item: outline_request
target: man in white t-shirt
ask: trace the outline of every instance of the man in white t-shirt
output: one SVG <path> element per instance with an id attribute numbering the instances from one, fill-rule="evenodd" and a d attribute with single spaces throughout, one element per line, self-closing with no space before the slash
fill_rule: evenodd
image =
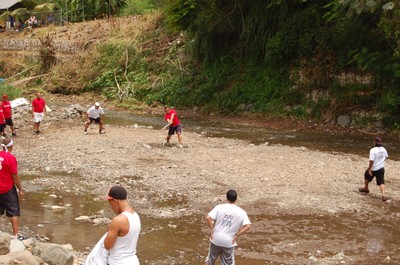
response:
<path id="1" fill-rule="evenodd" d="M 208 255 L 205 262 L 206 265 L 213 265 L 218 257 L 220 255 L 221 265 L 235 265 L 234 254 L 234 248 L 236 244 L 236 239 L 249 231 L 251 224 L 246 212 L 235 204 L 237 197 L 237 193 L 233 190 L 229 190 L 226 195 L 227 197 L 227 203 L 218 205 L 207 215 L 207 226 L 211 229 L 210 238 L 210 246 Z"/>
<path id="2" fill-rule="evenodd" d="M 84 134 L 87 134 L 87 130 L 89 126 L 92 122 L 95 122 L 95 124 L 99 124 L 99 134 L 104 134 L 105 132 L 103 131 L 104 127 L 104 123 L 102 119 L 104 114 L 104 111 L 102 107 L 101 109 L 99 102 L 97 102 L 87 111 L 86 116 L 86 118 Z"/>
<path id="3" fill-rule="evenodd" d="M 386 195 L 384 182 L 384 171 L 385 161 L 388 156 L 387 150 L 382 146 L 382 140 L 379 136 L 374 139 L 374 147 L 370 149 L 369 156 L 369 166 L 364 175 L 365 186 L 359 189 L 360 192 L 365 193 L 369 193 L 368 184 L 372 181 L 375 176 L 376 178 L 376 183 L 380 188 L 382 195 L 382 200 L 385 201 L 389 198 Z"/>

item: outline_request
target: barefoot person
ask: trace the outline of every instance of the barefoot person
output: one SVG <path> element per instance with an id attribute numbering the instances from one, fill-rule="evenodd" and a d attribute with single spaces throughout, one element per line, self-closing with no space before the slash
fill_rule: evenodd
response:
<path id="1" fill-rule="evenodd" d="M 92 122 L 95 122 L 95 124 L 99 124 L 99 134 L 104 134 L 105 132 L 103 131 L 104 127 L 103 117 L 104 113 L 104 112 L 103 108 L 100 107 L 100 103 L 98 102 L 97 102 L 87 111 L 86 116 L 86 120 L 85 125 L 84 134 L 87 134 L 87 130 Z"/>
<path id="2" fill-rule="evenodd" d="M 13 147 L 13 142 L 11 138 L 7 138 L 2 141 L 2 148 L 0 152 L 0 212 L 1 216 L 5 212 L 7 217 L 11 217 L 11 222 L 13 233 L 19 240 L 23 240 L 25 238 L 19 234 L 19 224 L 20 208 L 18 195 L 22 199 L 24 194 L 18 174 L 18 165 L 17 160 L 14 155 L 11 154 Z"/>
<path id="3" fill-rule="evenodd" d="M 108 228 L 107 234 L 104 240 L 104 245 L 105 249 L 109 250 L 108 265 L 139 265 L 139 261 L 136 255 L 136 248 L 139 235 L 141 228 L 141 224 L 139 216 L 129 204 L 127 200 L 127 192 L 122 186 L 113 186 L 109 191 L 107 198 L 111 208 L 117 215 L 112 220 Z"/>
<path id="4" fill-rule="evenodd" d="M 365 172 L 364 177 L 364 187 L 359 189 L 360 192 L 365 193 L 369 193 L 368 184 L 372 181 L 375 176 L 376 178 L 376 183 L 380 188 L 382 196 L 382 200 L 385 201 L 389 198 L 386 196 L 384 176 L 385 170 L 384 171 L 385 161 L 388 156 L 387 150 L 382 146 L 382 141 L 380 137 L 376 137 L 374 140 L 374 147 L 370 149 L 369 156 L 369 164 L 368 168 Z"/>
<path id="5" fill-rule="evenodd" d="M 177 134 L 178 142 L 178 146 L 182 148 L 183 147 L 182 142 L 182 127 L 177 115 L 176 110 L 169 108 L 171 107 L 166 106 L 164 107 L 165 115 L 164 119 L 168 122 L 169 126 L 168 134 L 166 138 L 166 144 L 169 144 L 170 139 L 172 135 L 176 133 Z"/>
<path id="6" fill-rule="evenodd" d="M 209 252 L 205 262 L 206 265 L 213 265 L 220 255 L 221 264 L 226 265 L 234 265 L 234 252 L 235 242 L 239 236 L 247 233 L 250 228 L 251 224 L 246 212 L 235 204 L 237 197 L 237 193 L 233 190 L 229 190 L 226 195 L 227 199 L 227 203 L 218 205 L 209 213 L 206 220 L 207 224 L 211 231 L 210 236 L 210 243 Z"/>
<path id="7" fill-rule="evenodd" d="M 33 129 L 33 134 L 39 134 L 40 132 L 39 127 L 40 129 L 40 125 L 43 120 L 44 115 L 46 112 L 46 104 L 44 98 L 42 97 L 40 92 L 37 92 L 36 97 L 32 102 L 32 116 L 34 120 Z"/>
<path id="8" fill-rule="evenodd" d="M 7 125 L 10 126 L 11 132 L 12 132 L 12 136 L 16 136 L 15 129 L 14 131 L 14 126 L 12 118 L 12 110 L 10 102 L 8 100 L 8 95 L 6 94 L 5 93 L 2 97 L 1 107 L 3 110 L 3 112 L 5 120 L 5 125 L 3 133 L 3 136 L 6 137 L 6 135 L 5 130 Z"/>

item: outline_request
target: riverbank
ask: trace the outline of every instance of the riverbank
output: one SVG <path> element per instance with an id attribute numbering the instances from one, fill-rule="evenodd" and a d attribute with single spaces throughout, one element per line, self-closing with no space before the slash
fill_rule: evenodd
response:
<path id="1" fill-rule="evenodd" d="M 340 246 L 345 249 L 346 259 L 360 262 L 364 259 L 362 251 L 356 252 L 348 250 L 361 242 L 362 233 L 354 237 L 344 233 L 352 226 L 365 226 L 365 216 L 380 216 L 383 222 L 396 222 L 399 218 L 397 204 L 400 197 L 400 182 L 396 175 L 400 170 L 400 162 L 388 159 L 386 169 L 387 190 L 390 199 L 385 203 L 381 201 L 379 188 L 371 184 L 371 193 L 365 197 L 357 191 L 363 184 L 363 173 L 368 163 L 367 153 L 363 156 L 340 153 L 314 151 L 303 147 L 263 144 L 256 145 L 236 139 L 207 137 L 207 132 L 202 133 L 184 132 L 184 148 L 177 148 L 175 136 L 170 147 L 161 145 L 167 132 L 137 124 L 120 126 L 108 124 L 105 135 L 99 135 L 97 126 L 91 126 L 88 135 L 83 135 L 83 127 L 80 119 L 48 122 L 45 118 L 42 128 L 43 133 L 37 136 L 32 135 L 30 126 L 22 127 L 15 138 L 15 153 L 19 162 L 21 176 L 31 176 L 23 180 L 24 186 L 37 185 L 52 188 L 55 193 L 69 192 L 73 196 L 93 196 L 94 201 L 100 202 L 111 186 L 118 184 L 127 187 L 130 201 L 151 226 L 143 222 L 141 240 L 147 243 L 139 245 L 138 254 L 144 264 L 190 264 L 201 261 L 207 250 L 207 230 L 203 218 L 213 206 L 224 201 L 224 195 L 228 189 L 237 189 L 239 196 L 238 204 L 246 209 L 253 223 L 251 231 L 240 239 L 237 262 L 241 264 L 264 264 L 268 261 L 283 264 L 304 264 L 314 254 L 309 251 L 310 245 L 322 252 L 318 260 L 331 258 L 340 252 Z M 321 233 L 313 229 L 333 226 L 332 219 L 342 218 L 344 230 L 338 229 L 336 237 L 324 239 L 317 237 L 313 239 L 311 235 Z M 182 249 L 174 242 L 180 238 L 194 242 L 198 249 Z M 294 263 L 284 262 L 285 258 L 272 246 L 285 248 L 285 253 L 297 256 Z M 288 220 L 294 225 L 299 225 L 296 238 L 286 229 Z M 385 254 L 391 257 L 391 261 L 400 260 L 399 254 Z M 163 244 L 155 253 L 151 246 L 159 242 Z M 166 228 L 176 231 L 170 235 L 163 237 Z M 192 224 L 188 227 L 182 224 L 183 220 Z M 296 242 L 296 248 L 288 247 Z M 87 253 L 81 253 L 82 261 Z M 104 204 L 106 211 L 109 205 Z M 69 216 L 73 219 L 80 216 Z M 396 229 L 393 234 L 400 233 Z M 190 234 L 197 235 L 193 239 Z M 175 245 L 178 249 L 170 249 Z"/>

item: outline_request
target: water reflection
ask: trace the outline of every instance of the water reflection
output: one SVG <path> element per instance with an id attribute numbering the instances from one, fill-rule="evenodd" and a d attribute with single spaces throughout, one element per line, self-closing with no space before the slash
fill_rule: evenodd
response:
<path id="1" fill-rule="evenodd" d="M 206 133 L 207 136 L 214 137 L 219 137 L 232 138 L 244 140 L 254 144 L 262 144 L 267 142 L 271 144 L 279 144 L 298 147 L 304 146 L 312 150 L 318 150 L 328 152 L 339 152 L 368 156 L 369 150 L 372 146 L 372 142 L 373 136 L 354 136 L 350 135 L 346 136 L 307 132 L 309 133 L 303 133 L 292 130 L 287 130 L 264 127 L 263 128 L 257 127 L 229 124 L 225 124 L 218 122 L 209 122 L 205 116 L 204 120 L 181 117 L 183 126 L 183 130 L 199 133 Z M 107 111 L 106 122 L 108 124 L 128 126 L 136 123 L 142 126 L 151 126 L 156 129 L 162 128 L 165 124 L 162 116 L 140 115 L 127 112 L 117 111 Z M 384 144 L 388 151 L 390 159 L 396 160 L 400 160 L 400 147 L 397 139 L 388 139 L 384 138 Z"/>

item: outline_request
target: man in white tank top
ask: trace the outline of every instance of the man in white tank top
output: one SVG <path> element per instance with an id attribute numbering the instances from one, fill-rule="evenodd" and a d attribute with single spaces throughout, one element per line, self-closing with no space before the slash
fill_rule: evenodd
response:
<path id="1" fill-rule="evenodd" d="M 122 186 L 115 186 L 110 189 L 107 198 L 112 210 L 118 215 L 113 218 L 108 228 L 107 235 L 104 240 L 104 247 L 109 250 L 108 265 L 139 265 L 139 261 L 136 255 L 136 248 L 141 226 L 140 219 L 138 215 L 130 205 L 127 200 L 127 192 Z"/>

